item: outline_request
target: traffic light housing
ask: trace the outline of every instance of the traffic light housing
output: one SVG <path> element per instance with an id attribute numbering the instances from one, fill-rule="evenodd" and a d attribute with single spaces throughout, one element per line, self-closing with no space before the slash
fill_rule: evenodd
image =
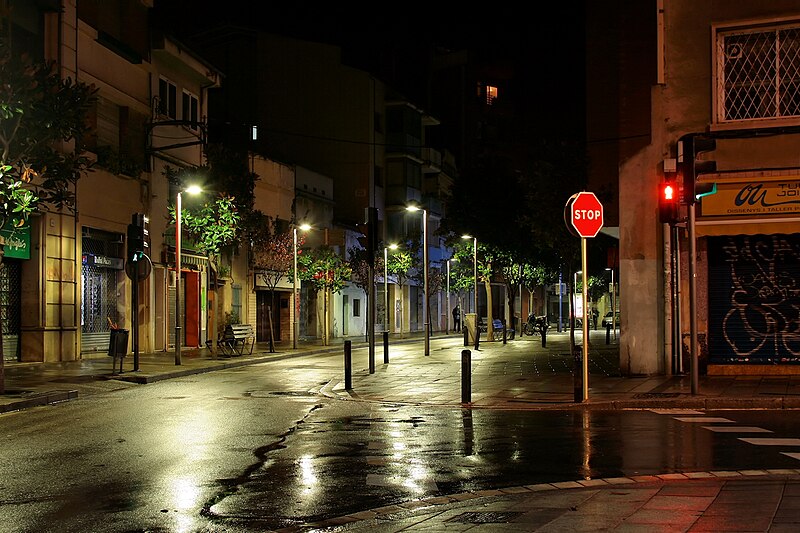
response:
<path id="1" fill-rule="evenodd" d="M 138 261 L 141 256 L 149 251 L 149 219 L 143 213 L 133 213 L 132 220 L 127 229 L 128 260 L 134 261 Z"/>
<path id="2" fill-rule="evenodd" d="M 679 142 L 682 146 L 682 158 L 679 152 L 679 166 L 683 179 L 683 200 L 686 205 L 694 204 L 697 198 L 716 192 L 716 183 L 697 183 L 697 177 L 702 174 L 716 172 L 716 160 L 698 159 L 699 154 L 716 150 L 716 139 L 700 136 L 696 134 L 684 135 Z"/>
<path id="3" fill-rule="evenodd" d="M 661 223 L 674 224 L 678 219 L 678 203 L 679 199 L 677 179 L 674 175 L 665 175 L 659 186 L 659 219 Z"/>

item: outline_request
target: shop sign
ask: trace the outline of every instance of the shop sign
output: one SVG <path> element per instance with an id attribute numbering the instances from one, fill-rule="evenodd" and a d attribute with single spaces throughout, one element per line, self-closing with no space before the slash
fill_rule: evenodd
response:
<path id="1" fill-rule="evenodd" d="M 124 262 L 122 258 L 116 258 L 99 255 L 85 254 L 82 258 L 84 264 L 102 268 L 106 268 L 118 270 L 122 270 L 124 266 Z"/>
<path id="2" fill-rule="evenodd" d="M 800 177 L 793 177 L 784 181 L 759 181 L 732 183 L 717 182 L 717 191 L 714 195 L 705 196 L 701 199 L 702 215 L 707 216 L 795 215 L 800 213 Z"/>
<path id="3" fill-rule="evenodd" d="M 0 230 L 0 237 L 4 246 L 4 258 L 30 259 L 30 226 L 13 230 L 6 228 Z"/>

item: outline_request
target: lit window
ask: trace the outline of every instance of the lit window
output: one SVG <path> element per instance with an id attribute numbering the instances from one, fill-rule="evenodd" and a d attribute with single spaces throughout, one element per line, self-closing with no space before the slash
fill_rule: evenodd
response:
<path id="1" fill-rule="evenodd" d="M 258 129 L 257 125 L 253 125 L 251 128 L 251 139 L 252 141 L 256 141 L 258 138 Z"/>
<path id="2" fill-rule="evenodd" d="M 792 25 L 751 28 L 716 28 L 716 122 L 727 122 L 772 119 L 800 116 L 800 25 L 796 22 Z"/>
<path id="3" fill-rule="evenodd" d="M 494 101 L 498 96 L 498 88 L 494 86 L 488 85 L 486 87 L 486 104 L 490 106 L 492 105 Z"/>

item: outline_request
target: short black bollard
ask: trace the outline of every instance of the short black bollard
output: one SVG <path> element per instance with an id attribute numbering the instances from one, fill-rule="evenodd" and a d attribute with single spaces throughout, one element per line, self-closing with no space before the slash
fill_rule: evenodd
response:
<path id="1" fill-rule="evenodd" d="M 463 330 L 464 342 L 463 346 L 468 346 L 469 342 L 468 341 L 468 329 L 466 325 L 461 329 Z"/>
<path id="2" fill-rule="evenodd" d="M 507 344 L 507 327 L 505 322 L 504 320 L 502 328 L 503 342 L 504 345 Z"/>
<path id="3" fill-rule="evenodd" d="M 541 347 L 546 348 L 547 339 L 546 341 L 547 333 L 547 328 L 543 326 L 541 334 Z"/>
<path id="4" fill-rule="evenodd" d="M 476 327 L 474 338 L 474 347 L 475 351 L 479 351 L 480 337 L 480 328 L 477 324 Z"/>
<path id="5" fill-rule="evenodd" d="M 384 358 L 384 364 L 388 364 L 389 362 L 389 333 L 387 332 L 383 332 L 383 336 Z"/>
<path id="6" fill-rule="evenodd" d="M 352 371 L 351 367 L 352 365 L 351 344 L 351 340 L 344 340 L 344 358 L 345 386 L 345 390 L 352 390 Z"/>
<path id="7" fill-rule="evenodd" d="M 611 329 L 612 325 L 609 323 L 607 324 L 606 325 L 606 337 L 605 341 L 606 345 L 610 344 L 611 333 Z"/>
<path id="8" fill-rule="evenodd" d="M 462 392 L 462 403 L 471 403 L 471 354 L 470 350 L 462 350 L 461 355 Z"/>

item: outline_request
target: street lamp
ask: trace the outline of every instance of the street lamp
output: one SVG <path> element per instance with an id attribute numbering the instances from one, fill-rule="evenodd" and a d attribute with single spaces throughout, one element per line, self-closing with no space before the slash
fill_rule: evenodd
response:
<path id="1" fill-rule="evenodd" d="M 446 303 L 447 307 L 446 311 L 446 317 L 447 329 L 448 335 L 451 330 L 451 318 L 450 285 L 450 264 L 453 260 L 453 258 L 449 258 L 446 263 L 447 267 L 446 288 Z M 456 324 L 452 324 L 453 328 Z"/>
<path id="2" fill-rule="evenodd" d="M 384 325 L 384 331 L 388 332 L 389 299 L 388 290 L 388 249 L 396 250 L 399 245 L 392 243 L 388 247 L 384 247 L 384 290 L 385 302 Z"/>
<path id="3" fill-rule="evenodd" d="M 479 334 L 478 326 L 477 305 L 478 300 L 477 291 L 477 280 L 478 282 L 477 273 L 477 238 L 466 234 L 462 235 L 462 239 L 468 240 L 469 239 L 473 239 L 473 265 L 474 287 L 473 304 L 474 308 L 473 311 L 475 314 L 475 319 L 476 335 Z"/>
<path id="4" fill-rule="evenodd" d="M 292 319 L 293 349 L 297 349 L 298 325 L 297 315 L 299 311 L 299 301 L 297 295 L 298 276 L 297 267 L 298 247 L 297 226 L 293 228 L 293 296 L 292 301 L 293 308 Z M 312 228 L 309 224 L 300 224 L 299 229 L 306 232 Z"/>
<path id="5" fill-rule="evenodd" d="M 424 356 L 430 355 L 430 345 L 429 330 L 427 318 L 428 292 L 428 256 L 427 233 L 427 227 L 428 215 L 427 210 L 414 205 L 405 207 L 409 211 L 423 211 L 423 286 L 423 323 L 425 330 Z"/>
<path id="6" fill-rule="evenodd" d="M 177 191 L 176 208 L 176 231 L 175 244 L 176 250 L 175 269 L 176 273 L 175 288 L 176 292 L 175 297 L 175 365 L 181 365 L 181 322 L 180 318 L 181 302 L 180 294 L 181 274 L 181 222 L 182 200 L 182 191 Z M 184 190 L 189 194 L 196 195 L 203 191 L 198 185 L 191 185 Z"/>

